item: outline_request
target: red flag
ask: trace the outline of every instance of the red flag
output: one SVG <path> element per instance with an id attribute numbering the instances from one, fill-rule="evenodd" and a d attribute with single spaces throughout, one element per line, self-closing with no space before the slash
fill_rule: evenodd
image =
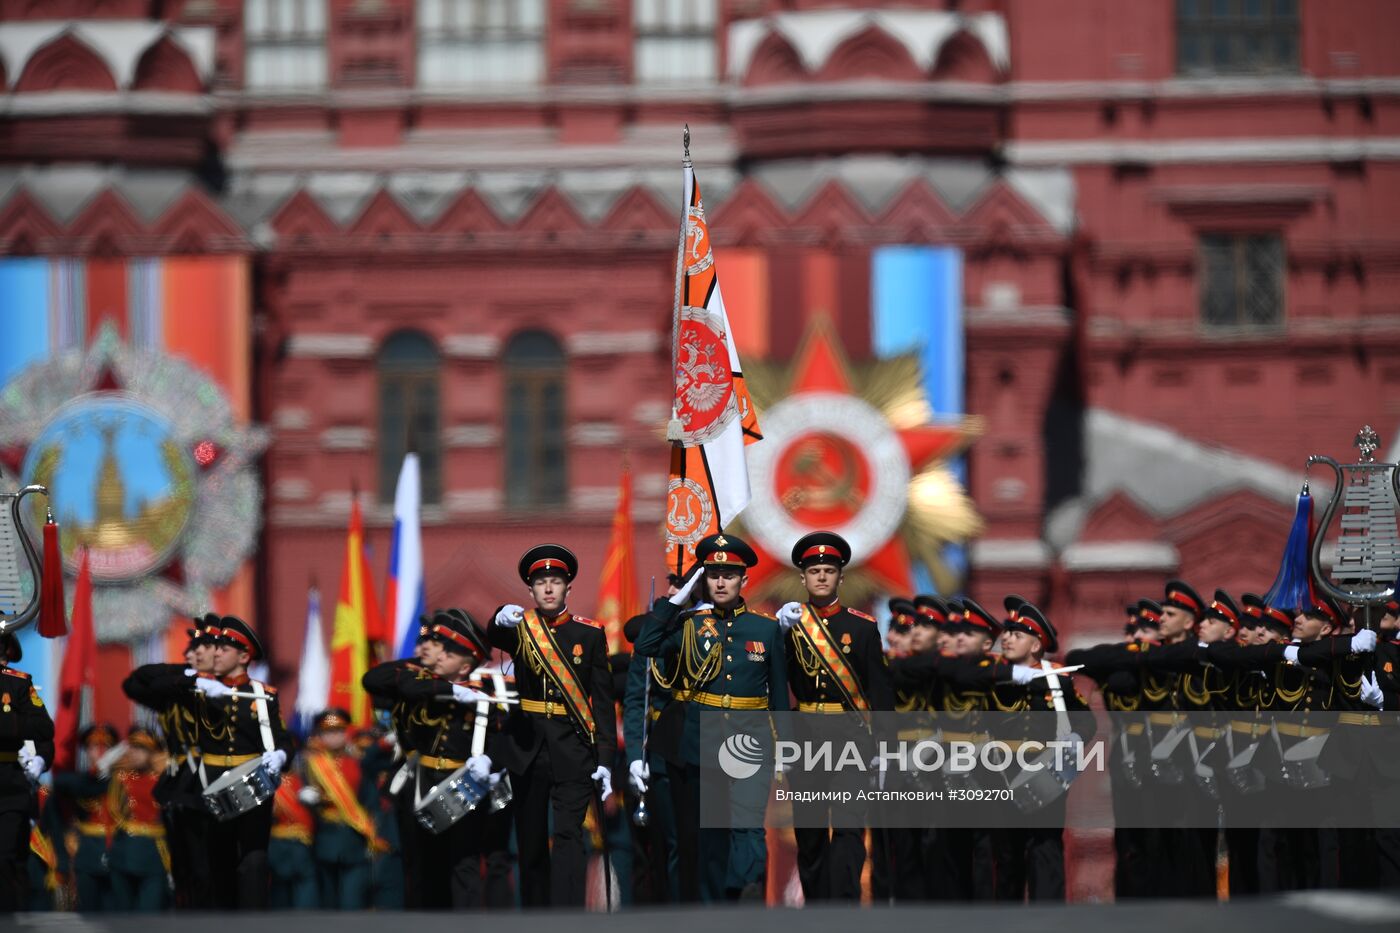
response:
<path id="1" fill-rule="evenodd" d="M 86 720 L 91 717 L 92 694 L 95 677 L 96 646 L 92 612 L 92 586 L 87 549 L 80 554 L 69 634 L 64 645 L 57 709 L 55 716 L 55 760 L 52 766 L 58 770 L 71 770 L 76 767 L 79 734 Z"/>
<path id="2" fill-rule="evenodd" d="M 609 654 L 631 650 L 622 631 L 627 620 L 638 613 L 636 579 L 631 511 L 632 495 L 630 470 L 624 467 L 620 482 L 618 502 L 613 519 L 610 539 L 602 569 L 596 620 L 602 625 L 606 634 Z"/>
<path id="3" fill-rule="evenodd" d="M 362 679 L 369 666 L 370 654 L 368 634 L 372 624 L 378 627 L 378 610 L 365 553 L 362 520 L 358 501 L 352 499 L 351 513 L 340 593 L 336 608 L 331 649 L 331 683 L 328 705 L 348 710 L 354 725 L 367 725 L 371 712 L 368 694 L 363 690 Z"/>

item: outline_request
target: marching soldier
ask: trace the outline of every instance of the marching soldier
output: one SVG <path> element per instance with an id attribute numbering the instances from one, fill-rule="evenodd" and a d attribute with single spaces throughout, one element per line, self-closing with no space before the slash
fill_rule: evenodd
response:
<path id="1" fill-rule="evenodd" d="M 840 535 L 823 531 L 805 535 L 796 542 L 791 554 L 809 598 L 806 603 L 788 602 L 778 612 L 778 625 L 786 634 L 785 646 L 792 663 L 789 683 L 801 713 L 840 717 L 840 722 L 824 722 L 825 727 L 850 727 L 851 737 L 870 738 L 869 716 L 851 715 L 893 709 L 894 696 L 877 626 L 872 616 L 841 606 L 838 592 L 844 567 L 851 558 L 851 547 Z M 825 802 L 794 802 L 794 824 L 799 874 L 806 902 L 841 900 L 860 902 L 860 879 L 866 855 L 864 820 L 852 820 L 850 813 Z M 793 773 L 795 790 L 805 782 Z"/>
<path id="2" fill-rule="evenodd" d="M 301 799 L 313 806 L 316 819 L 314 854 L 321 910 L 359 910 L 368 906 L 372 857 L 382 845 L 369 812 L 364 805 L 365 791 L 359 760 L 350 753 L 348 739 L 349 713 L 342 709 L 328 709 L 316 717 L 311 738 L 301 761 L 307 783 Z"/>
<path id="3" fill-rule="evenodd" d="M 649 658 L 634 657 L 628 665 L 623 707 L 624 746 L 628 763 L 629 785 L 644 816 L 632 813 L 634 853 L 633 887 L 635 903 L 675 903 L 679 896 L 679 855 L 676 836 L 675 812 L 665 759 L 648 739 L 649 731 L 672 702 L 671 691 L 664 686 L 655 661 Z M 633 644 L 649 616 L 643 613 L 628 620 L 623 635 Z M 680 589 L 682 579 L 672 573 L 668 578 L 668 598 Z"/>
<path id="4" fill-rule="evenodd" d="M 31 818 L 37 816 L 35 790 L 39 777 L 53 759 L 53 723 L 28 674 L 10 666 L 23 658 L 17 637 L 10 633 L 0 633 L 0 911 L 13 912 L 24 909 L 29 902 L 29 880 L 28 866 L 31 837 Z"/>
<path id="5" fill-rule="evenodd" d="M 501 744 L 503 761 L 513 777 L 522 902 L 525 906 L 584 907 L 587 865 L 582 826 L 590 803 L 595 798 L 594 781 L 602 787 L 597 809 L 612 794 L 610 763 L 616 751 L 616 716 L 605 634 L 598 624 L 570 613 L 565 602 L 579 567 L 575 555 L 563 546 L 548 543 L 527 550 L 517 568 L 535 606 L 528 611 L 516 604 L 502 605 L 486 630 L 491 644 L 513 656 L 521 709 L 509 719 Z"/>
<path id="6" fill-rule="evenodd" d="M 184 664 L 154 663 L 135 668 L 122 684 L 127 698 L 156 712 L 169 754 L 167 766 L 154 791 L 166 826 L 175 890 L 175 906 L 179 909 L 209 910 L 213 906 L 208 856 L 208 835 L 213 819 L 204 807 L 199 771 L 199 736 L 198 697 L 188 686 L 189 671 L 204 677 L 212 676 L 215 647 L 214 637 L 221 621 L 217 613 L 194 619 L 192 628 L 188 629 Z"/>
<path id="7" fill-rule="evenodd" d="M 1066 741 L 1076 747 L 1093 738 L 1097 726 L 1086 702 L 1076 691 L 1070 677 L 1048 677 L 1043 670 L 1046 657 L 1059 651 L 1057 631 L 1039 608 L 1014 594 L 1003 600 L 1007 615 L 1001 626 L 1001 656 L 987 665 L 983 657 L 948 666 L 945 676 L 950 686 L 987 695 L 992 711 L 1020 715 L 997 721 L 994 735 L 1015 748 L 1026 742 Z M 994 898 L 1000 901 L 1064 901 L 1066 892 L 1063 835 L 1066 799 L 1062 794 L 1028 819 L 1028 825 L 992 830 L 991 837 L 995 869 Z M 1063 714 L 1052 724 L 1046 714 Z"/>
<path id="8" fill-rule="evenodd" d="M 207 675 L 191 669 L 152 686 L 151 699 L 161 704 L 180 702 L 191 693 L 195 694 L 194 712 L 200 736 L 199 779 L 202 788 L 214 783 L 228 771 L 257 759 L 274 778 L 285 769 L 293 745 L 280 715 L 275 688 L 248 678 L 247 665 L 265 657 L 261 642 L 246 621 L 234 616 L 223 616 L 208 629 L 214 640 L 213 668 Z M 209 823 L 207 857 L 213 907 L 223 910 L 266 910 L 269 892 L 267 852 L 272 822 L 272 805 L 270 800 L 229 819 Z"/>
<path id="9" fill-rule="evenodd" d="M 164 909 L 168 899 L 171 858 L 155 792 L 161 774 L 155 767 L 156 757 L 161 751 L 159 740 L 147 728 L 131 728 L 124 742 L 125 750 L 110 780 L 107 802 L 114 829 L 108 858 L 115 901 L 119 910 L 138 912 L 156 912 Z"/>
<path id="10" fill-rule="evenodd" d="M 108 723 L 97 723 L 82 729 L 78 740 L 87 760 L 87 770 L 54 770 L 53 775 L 53 792 L 72 821 L 78 839 L 70 867 L 77 889 L 77 910 L 85 912 L 104 912 L 116 908 L 108 859 L 108 846 L 113 824 L 107 803 L 110 764 L 109 754 L 115 748 L 118 755 L 123 752 L 115 728 Z"/>
<path id="11" fill-rule="evenodd" d="M 463 609 L 439 610 L 432 618 L 428 636 L 440 644 L 430 668 L 416 665 L 380 665 L 367 672 L 363 683 L 369 692 L 404 704 L 405 733 L 411 747 L 410 797 L 416 803 L 464 767 L 474 782 L 490 786 L 497 742 L 488 731 L 481 754 L 473 754 L 477 702 L 487 695 L 468 686 L 469 674 L 488 659 L 490 651 L 478 626 Z M 481 863 L 488 803 L 484 800 L 447 829 L 435 834 L 415 820 L 412 833 L 403 840 L 404 850 L 415 849 L 415 876 L 407 880 L 415 909 L 469 909 L 479 907 L 482 893 Z"/>
<path id="12" fill-rule="evenodd" d="M 270 887 L 269 904 L 272 910 L 317 910 L 321 905 L 313 847 L 315 832 L 315 818 L 310 808 L 318 798 L 314 790 L 309 790 L 294 769 L 285 774 L 273 798 L 273 819 L 268 850 L 270 870 Z"/>
<path id="13" fill-rule="evenodd" d="M 871 831 L 872 845 L 872 895 L 877 902 L 914 902 L 928 897 L 923 854 L 924 829 L 911 827 L 873 827 Z M 894 675 L 897 662 L 912 655 L 912 631 L 919 611 L 912 601 L 904 597 L 893 597 L 887 603 L 890 614 L 887 641 L 886 664 L 890 668 L 895 711 L 926 715 L 929 708 L 925 683 L 916 680 L 897 679 Z M 896 737 L 900 740 L 914 742 L 932 737 L 932 721 L 930 716 L 928 729 L 905 729 Z M 907 789 L 909 782 L 906 772 L 897 770 L 885 774 L 886 789 Z M 940 635 L 948 617 L 948 606 L 937 599 L 938 610 L 941 614 Z"/>
<path id="14" fill-rule="evenodd" d="M 762 822 L 768 794 L 767 782 L 754 780 L 738 785 L 713 766 L 711 757 L 702 762 L 699 739 L 701 717 L 729 710 L 786 710 L 789 704 L 783 639 L 775 618 L 748 609 L 742 596 L 748 569 L 758 562 L 752 548 L 734 535 L 718 534 L 703 538 L 696 546 L 697 565 L 681 590 L 667 599 L 657 601 L 635 644 L 635 655 L 663 660 L 670 666 L 667 682 L 676 700 L 657 721 L 653 739 L 667 763 L 676 811 L 682 901 L 713 901 L 763 896 L 766 868 L 766 844 Z M 725 790 L 738 825 L 733 829 L 700 827 L 701 780 Z M 703 574 L 713 606 L 680 611 Z"/>

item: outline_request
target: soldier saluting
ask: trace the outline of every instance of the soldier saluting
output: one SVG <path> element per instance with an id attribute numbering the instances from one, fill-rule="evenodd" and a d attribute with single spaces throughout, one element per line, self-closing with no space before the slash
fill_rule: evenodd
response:
<path id="1" fill-rule="evenodd" d="M 821 531 L 805 535 L 794 545 L 791 556 L 809 597 L 807 603 L 789 602 L 778 611 L 778 624 L 786 634 L 785 644 L 792 666 L 789 682 L 801 713 L 841 717 L 842 723 L 868 736 L 869 728 L 864 717 L 852 718 L 849 714 L 894 709 L 894 693 L 875 618 L 841 605 L 838 592 L 844 567 L 853 556 L 848 542 L 836 533 Z M 794 826 L 799 874 L 806 902 L 834 899 L 860 901 L 860 878 L 866 856 L 864 820 L 851 820 L 851 812 L 828 802 L 794 802 Z M 794 772 L 794 785 L 802 782 Z"/>
<path id="2" fill-rule="evenodd" d="M 553 543 L 533 547 L 520 558 L 518 573 L 528 588 L 535 608 L 528 610 L 512 603 L 499 608 L 486 632 L 492 645 L 513 655 L 520 710 L 508 720 L 501 744 L 502 760 L 512 774 L 523 906 L 583 907 L 585 900 L 586 860 L 582 826 L 597 781 L 601 783 L 603 801 L 611 794 L 611 772 L 605 764 L 616 751 L 616 720 L 605 634 L 595 622 L 571 614 L 565 603 L 579 565 L 571 550 Z"/>
<path id="3" fill-rule="evenodd" d="M 730 802 L 742 817 L 735 829 L 700 827 L 701 758 L 699 736 L 701 717 L 730 710 L 787 710 L 788 703 L 784 640 L 774 617 L 749 610 L 742 597 L 748 569 L 758 562 L 751 546 L 733 535 L 719 534 L 702 539 L 696 546 L 697 567 L 677 594 L 656 602 L 634 645 L 637 656 L 665 659 L 671 669 L 667 683 L 676 700 L 656 722 L 652 740 L 667 762 L 676 812 L 681 899 L 715 901 L 761 895 L 766 874 L 766 847 L 761 815 L 768 799 L 766 782 L 748 781 L 742 796 Z M 682 614 L 681 610 L 703 571 L 713 605 Z M 702 778 L 731 789 L 730 779 L 707 763 Z"/>

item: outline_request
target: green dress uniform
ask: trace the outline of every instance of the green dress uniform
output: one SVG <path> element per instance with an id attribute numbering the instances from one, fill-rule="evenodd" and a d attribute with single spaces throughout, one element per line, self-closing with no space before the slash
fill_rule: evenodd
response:
<path id="1" fill-rule="evenodd" d="M 625 755 L 629 768 L 635 762 L 645 760 L 649 774 L 644 802 L 648 816 L 645 827 L 634 827 L 634 902 L 641 904 L 676 902 L 679 898 L 679 854 L 671 787 L 664 756 L 658 753 L 648 734 L 673 700 L 670 691 L 659 682 L 656 661 L 636 655 L 628 664 L 623 706 L 623 722 Z M 631 619 L 623 631 L 633 643 L 649 615 L 642 615 Z"/>
<path id="2" fill-rule="evenodd" d="M 159 775 L 149 771 L 118 770 L 110 778 L 108 803 L 115 825 L 108 859 L 117 909 L 129 912 L 157 912 L 167 907 L 169 892 L 170 853 L 166 841 L 166 832 L 154 794 Z M 152 736 L 145 739 L 154 744 Z M 133 735 L 128 741 L 139 740 Z"/>
<path id="3" fill-rule="evenodd" d="M 106 809 L 107 779 L 91 772 L 55 771 L 52 775 L 52 788 L 69 817 L 76 836 L 76 844 L 70 865 L 76 888 L 76 909 L 81 912 L 106 912 L 116 909 L 116 904 L 108 863 L 108 842 L 110 823 Z"/>
<path id="4" fill-rule="evenodd" d="M 656 722 L 652 740 L 666 761 L 676 809 L 682 901 L 718 901 L 761 893 L 766 877 L 766 841 L 762 822 L 769 792 L 766 781 L 734 782 L 715 767 L 717 748 L 700 752 L 701 717 L 725 715 L 727 710 L 787 710 L 789 705 L 784 640 L 774 617 L 750 610 L 741 602 L 728 608 L 711 607 L 683 613 L 667 599 L 657 601 L 634 646 L 637 656 L 661 659 L 668 665 L 667 681 L 676 700 Z M 707 569 L 744 569 L 758 562 L 750 546 L 732 535 L 715 535 L 696 544 L 697 561 Z M 728 788 L 735 829 L 700 828 L 701 781 Z"/>

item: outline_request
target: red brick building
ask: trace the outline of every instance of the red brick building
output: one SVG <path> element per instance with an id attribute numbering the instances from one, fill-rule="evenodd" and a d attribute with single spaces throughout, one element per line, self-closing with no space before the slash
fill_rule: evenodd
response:
<path id="1" fill-rule="evenodd" d="M 887 245 L 953 246 L 961 251 L 966 408 L 986 429 L 968 457 L 968 486 L 986 525 L 970 552 L 970 592 L 993 601 L 1008 590 L 1045 600 L 1071 638 L 1116 628 L 1119 607 L 1178 572 L 1201 587 L 1261 590 L 1270 583 L 1307 453 L 1343 454 L 1363 421 L 1397 440 L 1400 323 L 1400 8 L 1383 0 L 1059 0 L 939 0 L 917 3 L 594 0 L 5 0 L 0 28 L 0 248 L 10 255 L 250 255 L 256 415 L 275 432 L 265 463 L 267 506 L 259 569 L 262 615 L 284 674 L 297 654 L 307 582 L 336 587 L 350 488 L 359 483 L 378 567 L 384 566 L 394 473 L 410 433 L 425 456 L 428 600 L 484 613 L 515 594 L 514 563 L 522 547 L 546 537 L 568 540 L 588 561 L 575 602 L 590 605 L 624 451 L 632 450 L 640 554 L 660 554 L 668 327 L 679 198 L 679 126 L 687 121 L 722 265 L 748 284 L 728 294 L 733 316 L 755 295 L 767 309 L 747 337 L 768 358 L 789 358 L 809 320 L 830 313 L 852 358 L 871 354 L 870 256 Z"/>

